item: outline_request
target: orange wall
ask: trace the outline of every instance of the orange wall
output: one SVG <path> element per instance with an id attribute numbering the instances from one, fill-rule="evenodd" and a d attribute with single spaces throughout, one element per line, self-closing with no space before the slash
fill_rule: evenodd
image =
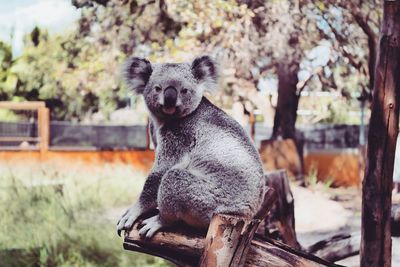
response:
<path id="1" fill-rule="evenodd" d="M 362 158 L 360 157 L 360 153 L 358 149 L 345 149 L 339 150 L 325 151 L 325 150 L 309 152 L 304 157 L 305 174 L 307 175 L 313 168 L 317 170 L 318 179 L 322 181 L 332 178 L 335 186 L 361 186 L 361 178 L 364 170 Z"/>
<path id="2" fill-rule="evenodd" d="M 71 163 L 79 161 L 88 164 L 117 163 L 131 164 L 135 167 L 146 172 L 151 168 L 154 160 L 154 151 L 150 150 L 113 151 L 48 151 L 42 154 L 38 151 L 26 151 L 0 151 L 0 161 L 5 162 L 9 162 L 18 161 L 19 163 L 25 161 L 58 161 L 65 162 L 65 164 Z"/>
<path id="3" fill-rule="evenodd" d="M 145 172 L 149 171 L 153 163 L 155 156 L 153 150 L 133 150 L 129 151 L 47 151 L 41 155 L 39 151 L 0 151 L 0 161 L 11 163 L 17 161 L 20 163 L 24 161 L 58 161 L 65 162 L 65 164 L 72 163 L 79 161 L 91 165 L 106 163 L 122 163 L 129 164 Z M 308 174 L 313 168 L 317 170 L 319 180 L 323 181 L 330 178 L 334 178 L 334 184 L 338 186 L 360 186 L 362 174 L 363 169 L 358 150 L 354 149 L 348 150 L 319 151 L 309 152 L 304 155 L 304 168 L 305 174 Z"/>

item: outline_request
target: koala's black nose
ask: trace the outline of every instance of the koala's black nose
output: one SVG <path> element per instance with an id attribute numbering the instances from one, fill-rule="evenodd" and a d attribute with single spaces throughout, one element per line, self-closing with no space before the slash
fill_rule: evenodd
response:
<path id="1" fill-rule="evenodd" d="M 177 91 L 174 87 L 170 86 L 166 88 L 164 92 L 164 105 L 167 107 L 173 107 L 176 105 L 177 97 Z"/>

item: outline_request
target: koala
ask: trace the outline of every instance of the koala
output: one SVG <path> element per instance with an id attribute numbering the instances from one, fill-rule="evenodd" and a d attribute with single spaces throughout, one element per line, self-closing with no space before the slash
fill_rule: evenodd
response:
<path id="1" fill-rule="evenodd" d="M 143 94 L 150 116 L 150 134 L 155 147 L 155 161 L 138 200 L 123 214 L 117 225 L 118 235 L 123 230 L 129 230 L 140 216 L 158 208 L 158 214 L 143 221 L 139 233 L 143 238 L 150 238 L 160 229 L 178 222 L 183 222 L 195 228 L 206 229 L 215 213 L 231 214 L 252 218 L 260 207 L 265 190 L 262 165 L 258 152 L 244 129 L 233 119 L 203 96 L 204 91 L 214 91 L 218 85 L 218 73 L 216 64 L 209 56 L 202 56 L 189 63 L 179 63 L 153 64 L 145 59 L 133 57 L 127 60 L 124 70 L 124 76 L 129 87 L 138 94 Z"/>

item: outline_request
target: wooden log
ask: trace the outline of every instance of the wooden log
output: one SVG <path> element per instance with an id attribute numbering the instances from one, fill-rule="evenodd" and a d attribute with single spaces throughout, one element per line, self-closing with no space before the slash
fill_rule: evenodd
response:
<path id="1" fill-rule="evenodd" d="M 305 249 L 309 253 L 313 254 L 327 261 L 334 262 L 359 254 L 360 253 L 361 231 L 355 232 L 338 234 L 319 241 Z M 400 236 L 400 204 L 393 204 L 391 211 L 391 231 L 392 237 L 396 237 Z"/>
<path id="2" fill-rule="evenodd" d="M 390 223 L 394 157 L 398 130 L 400 87 L 400 0 L 385 0 L 384 5 L 384 12 L 381 30 L 379 56 L 376 65 L 372 108 L 368 136 L 367 161 L 363 184 L 361 246 L 360 250 L 361 266 L 375 266 L 384 267 L 391 266 L 391 227 Z"/>
<path id="3" fill-rule="evenodd" d="M 291 191 L 287 174 L 285 170 L 277 170 L 265 174 L 266 181 L 266 185 L 273 189 L 277 195 L 277 199 L 271 212 L 265 220 L 263 228 L 257 233 L 277 239 L 282 240 L 282 242 L 296 249 L 300 249 L 301 247 L 297 239 L 295 228 L 294 201 L 293 193 Z M 272 233 L 275 228 L 277 233 Z"/>
<path id="4" fill-rule="evenodd" d="M 164 255 L 160 252 L 160 248 L 154 247 L 150 245 L 150 247 L 142 247 L 134 243 L 124 242 L 124 248 L 163 257 L 179 265 L 197 265 L 197 262 L 192 262 L 193 257 L 188 257 L 187 248 L 196 249 L 200 245 L 205 248 L 200 259 L 200 266 L 243 266 L 248 252 L 249 245 L 260 222 L 265 218 L 276 199 L 276 196 L 273 189 L 267 188 L 261 207 L 251 222 L 247 221 L 237 216 L 221 214 L 216 214 L 211 221 L 205 241 L 198 237 L 193 237 L 187 240 L 183 240 L 177 236 L 172 236 L 167 233 L 163 233 L 163 238 L 170 240 L 169 244 L 163 247 Z M 168 253 L 177 248 L 181 250 L 180 256 L 171 257 Z M 141 239 L 137 232 L 132 231 L 130 235 L 134 240 Z M 159 236 L 155 235 L 152 239 L 157 243 Z M 137 229 L 138 223 L 133 229 Z"/>
<path id="5" fill-rule="evenodd" d="M 226 215 L 216 215 L 211 223 L 206 239 L 204 233 L 200 233 L 195 230 L 183 225 L 178 225 L 171 228 L 166 232 L 158 232 L 149 240 L 143 239 L 139 236 L 138 229 L 140 222 L 135 224 L 132 230 L 125 234 L 123 246 L 126 250 L 135 251 L 164 258 L 180 266 L 203 266 L 288 266 L 299 267 L 328 266 L 338 266 L 325 261 L 313 255 L 301 252 L 286 245 L 270 239 L 260 238 L 253 239 L 254 234 L 259 224 L 267 214 L 271 207 L 275 198 L 275 192 L 270 189 L 266 193 L 262 207 L 251 222 L 245 225 L 245 219 Z"/>
<path id="6" fill-rule="evenodd" d="M 235 216 L 222 214 L 216 214 L 211 221 L 205 241 L 205 246 L 204 251 L 200 260 L 200 266 L 203 267 L 211 266 L 222 267 L 232 266 L 231 263 L 234 257 L 236 249 L 239 244 L 240 236 L 246 221 L 243 218 Z"/>
<path id="7" fill-rule="evenodd" d="M 127 250 L 140 252 L 164 258 L 180 266 L 197 266 L 205 245 L 204 235 L 202 235 L 182 226 L 178 228 L 171 229 L 167 232 L 157 232 L 152 239 L 146 240 L 139 237 L 136 223 L 133 230 L 126 235 L 124 239 L 124 248 Z M 250 244 L 248 254 L 245 261 L 244 266 L 256 266 L 305 267 L 324 266 L 335 267 L 339 266 L 323 260 L 313 255 L 301 252 L 276 241 L 269 239 L 264 239 L 254 238 Z"/>
<path id="8" fill-rule="evenodd" d="M 197 266 L 199 262 L 199 257 L 203 252 L 205 245 L 204 235 L 189 228 L 185 228 L 185 226 L 172 228 L 167 232 L 159 232 L 154 235 L 151 240 L 142 239 L 139 235 L 138 227 L 140 223 L 136 223 L 130 232 L 125 235 L 123 245 L 125 250 L 133 251 L 163 258 L 179 266 Z"/>
<path id="9" fill-rule="evenodd" d="M 246 260 L 245 266 L 268 266 L 291 267 L 310 267 L 325 266 L 334 267 L 341 266 L 326 261 L 315 256 L 314 255 L 305 253 L 288 246 L 275 240 L 266 238 L 268 239 L 256 239 L 252 241 L 250 249 L 248 256 Z"/>
<path id="10" fill-rule="evenodd" d="M 200 260 L 200 266 L 243 266 L 247 255 L 250 243 L 260 223 L 267 215 L 276 199 L 276 195 L 274 190 L 267 187 L 261 207 L 251 222 L 247 221 L 243 218 L 236 216 L 220 214 L 216 214 L 213 218 L 210 224 L 206 238 L 206 242 L 204 251 Z"/>
<path id="11" fill-rule="evenodd" d="M 260 224 L 266 217 L 270 211 L 272 206 L 276 201 L 276 192 L 272 189 L 268 189 L 265 194 L 263 203 L 260 209 L 253 219 L 250 224 L 247 225 L 241 236 L 239 244 L 235 252 L 234 258 L 231 264 L 233 266 L 243 266 L 245 263 L 250 246 L 250 244 Z"/>
<path id="12" fill-rule="evenodd" d="M 349 233 L 335 235 L 324 240 L 319 241 L 306 249 L 307 252 L 317 256 L 321 258 L 330 262 L 335 262 L 346 258 L 352 256 L 359 254 L 361 237 L 361 232 L 356 232 L 347 234 Z"/>

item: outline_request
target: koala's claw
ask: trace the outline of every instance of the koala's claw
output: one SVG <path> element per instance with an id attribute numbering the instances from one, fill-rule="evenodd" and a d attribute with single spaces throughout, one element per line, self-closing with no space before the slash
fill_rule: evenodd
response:
<path id="1" fill-rule="evenodd" d="M 141 223 L 141 229 L 139 230 L 139 234 L 142 238 L 149 239 L 159 230 L 163 227 L 163 225 L 158 214 L 154 216 L 149 218 L 145 220 Z"/>
<path id="2" fill-rule="evenodd" d="M 137 220 L 141 213 L 140 212 L 136 207 L 133 206 L 127 210 L 122 216 L 120 220 L 118 221 L 117 226 L 117 233 L 120 237 L 123 230 L 130 230 L 132 227 L 135 221 Z"/>

